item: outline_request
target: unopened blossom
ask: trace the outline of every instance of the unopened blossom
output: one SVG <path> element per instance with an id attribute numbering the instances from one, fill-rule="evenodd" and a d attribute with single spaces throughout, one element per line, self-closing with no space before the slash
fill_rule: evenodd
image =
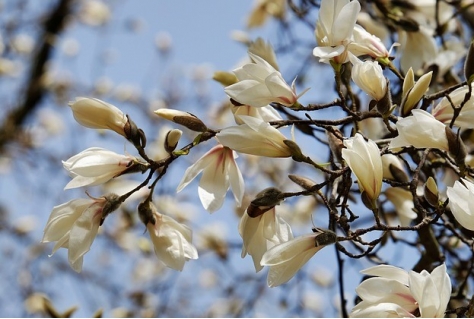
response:
<path id="1" fill-rule="evenodd" d="M 99 198 L 76 199 L 54 207 L 44 230 L 43 243 L 50 242 L 56 242 L 52 252 L 53 255 L 59 248 L 63 247 L 68 249 L 68 260 L 72 268 L 77 272 L 82 271 L 83 257 L 89 250 L 97 234 L 100 225 L 106 215 L 118 208 L 121 202 L 118 200 L 118 196 L 114 194 L 110 194 Z"/>
<path id="2" fill-rule="evenodd" d="M 413 109 L 412 114 L 414 115 L 399 119 L 396 124 L 399 135 L 392 140 L 389 146 L 389 149 L 412 146 L 416 148 L 436 148 L 442 150 L 448 151 L 449 147 L 445 129 L 445 125 L 436 119 L 429 113 L 420 109 Z"/>
<path id="3" fill-rule="evenodd" d="M 353 31 L 353 40 L 348 46 L 349 51 L 356 56 L 368 55 L 375 59 L 386 59 L 390 56 L 390 52 L 386 48 L 382 41 L 377 37 L 368 32 L 360 25 L 356 24 Z"/>
<path id="4" fill-rule="evenodd" d="M 404 166 L 401 160 L 396 156 L 392 154 L 385 154 L 381 156 L 383 168 L 383 178 L 400 182 L 408 182 L 408 177 L 405 170 Z"/>
<path id="5" fill-rule="evenodd" d="M 315 34 L 318 45 L 313 51 L 313 55 L 320 58 L 319 62 L 329 63 L 330 59 L 340 64 L 347 62 L 347 48 L 352 39 L 353 32 L 360 9 L 360 5 L 358 1 L 340 0 L 322 0 L 319 12 L 319 16 L 316 27 Z"/>
<path id="6" fill-rule="evenodd" d="M 238 152 L 253 155 L 271 157 L 288 157 L 292 156 L 292 151 L 285 143 L 286 137 L 276 129 L 269 124 L 260 119 L 248 116 L 240 116 L 240 118 L 245 124 L 225 128 L 220 131 L 216 136 L 220 143 Z"/>
<path id="7" fill-rule="evenodd" d="M 401 111 L 401 115 L 404 117 L 409 115 L 411 110 L 415 108 L 419 102 L 423 97 L 427 91 L 429 87 L 432 77 L 432 71 L 427 73 L 422 76 L 415 82 L 414 77 L 414 73 L 411 67 L 407 73 L 404 80 L 403 84 L 402 95 L 402 99 L 400 107 Z"/>
<path id="8" fill-rule="evenodd" d="M 105 102 L 95 98 L 78 97 L 75 101 L 70 102 L 69 105 L 73 113 L 75 120 L 80 124 L 86 127 L 96 129 L 110 129 L 123 136 L 127 137 L 124 129 L 127 124 L 128 120 L 124 113 L 119 109 L 111 104 Z"/>
<path id="9" fill-rule="evenodd" d="M 198 191 L 201 202 L 206 210 L 213 212 L 219 209 L 223 204 L 227 190 L 231 187 L 238 206 L 240 207 L 244 193 L 244 181 L 241 173 L 235 161 L 236 154 L 229 148 L 219 144 L 206 153 L 197 161 L 187 169 L 177 189 L 178 193 L 185 187 L 199 174 L 203 172 L 199 185 Z"/>
<path id="10" fill-rule="evenodd" d="M 414 220 L 417 216 L 414 210 L 413 196 L 411 192 L 405 189 L 397 187 L 389 187 L 384 193 L 388 200 L 391 201 L 394 206 L 395 210 L 400 221 L 400 226 L 409 226 L 412 220 Z"/>
<path id="11" fill-rule="evenodd" d="M 357 133 L 355 136 L 344 141 L 344 145 L 346 148 L 342 150 L 342 156 L 357 178 L 359 187 L 362 193 L 373 201 L 377 199 L 381 191 L 383 174 L 383 167 L 379 149 L 376 143 L 371 140 L 366 141 L 361 134 Z"/>
<path id="12" fill-rule="evenodd" d="M 365 275 L 376 276 L 365 280 L 355 289 L 362 301 L 355 306 L 350 313 L 350 317 L 359 318 L 392 317 L 408 317 L 437 318 L 444 317 L 451 293 L 451 282 L 446 270 L 446 265 L 442 264 L 434 269 L 431 273 L 424 270 L 420 273 L 412 271 L 408 272 L 396 267 L 388 265 L 382 265 L 376 266 L 363 270 L 361 273 Z"/>
<path id="13" fill-rule="evenodd" d="M 83 151 L 67 160 L 62 162 L 64 167 L 74 178 L 66 185 L 65 189 L 75 188 L 85 186 L 93 186 L 103 184 L 111 179 L 127 172 L 132 171 L 141 166 L 145 168 L 144 164 L 139 162 L 139 160 L 129 155 L 123 155 L 101 148 L 93 147 Z"/>
<path id="14" fill-rule="evenodd" d="M 191 130 L 199 132 L 203 132 L 207 130 L 206 125 L 197 117 L 193 114 L 186 112 L 178 110 L 163 108 L 153 111 L 157 115 L 163 118 L 176 123 L 184 126 Z"/>
<path id="15" fill-rule="evenodd" d="M 474 230 L 474 203 L 472 199 L 474 195 L 474 183 L 466 179 L 462 178 L 460 180 L 456 181 L 452 187 L 448 186 L 447 189 L 447 196 L 449 200 L 449 207 L 456 220 L 465 228 L 470 230 Z"/>
<path id="16" fill-rule="evenodd" d="M 243 259 L 247 254 L 251 255 L 253 260 L 256 271 L 259 272 L 263 267 L 260 263 L 265 252 L 276 245 L 286 242 L 289 240 L 294 239 L 290 225 L 277 214 L 275 207 L 258 216 L 253 218 L 248 215 L 247 211 L 243 214 L 239 224 L 239 233 L 243 240 L 243 244 L 241 256 Z"/>
<path id="17" fill-rule="evenodd" d="M 267 283 L 269 287 L 274 287 L 285 283 L 290 280 L 303 265 L 320 250 L 330 244 L 334 243 L 336 239 L 336 234 L 328 230 L 316 229 L 314 233 L 298 237 L 273 247 L 264 254 L 261 261 L 261 265 L 270 267 L 267 279 Z"/>
<path id="18" fill-rule="evenodd" d="M 370 60 L 363 62 L 352 54 L 349 55 L 349 56 L 353 66 L 351 74 L 352 79 L 356 84 L 358 86 L 374 100 L 379 101 L 383 99 L 387 92 L 387 81 L 383 75 L 383 71 L 380 65 L 376 62 Z"/>
<path id="19" fill-rule="evenodd" d="M 261 57 L 253 53 L 249 52 L 249 56 L 254 63 L 250 63 L 246 64 L 241 67 L 234 70 L 233 71 L 239 81 L 225 88 L 225 92 L 234 100 L 242 104 L 257 107 L 262 107 L 274 102 L 287 106 L 291 106 L 295 104 L 297 100 L 305 91 L 298 95 L 296 94 L 295 81 L 290 87 L 283 78 L 280 72 Z"/>
<path id="20" fill-rule="evenodd" d="M 192 244 L 192 230 L 187 226 L 178 222 L 170 217 L 159 213 L 153 203 L 149 202 L 144 202 L 139 205 L 139 214 L 141 219 L 146 226 L 154 247 L 155 254 L 166 266 L 179 271 L 183 269 L 185 262 L 194 259 L 198 259 L 198 253 L 196 249 Z"/>
<path id="21" fill-rule="evenodd" d="M 432 112 L 433 116 L 438 120 L 446 124 L 450 123 L 453 117 L 454 113 L 454 108 L 459 108 L 464 100 L 465 96 L 468 91 L 468 87 L 464 86 L 457 89 L 450 93 L 449 96 L 451 103 L 445 96 L 436 106 Z M 470 99 L 464 104 L 461 111 L 457 117 L 454 124 L 459 127 L 464 128 L 462 129 L 474 128 L 474 96 L 471 95 Z M 470 86 L 474 88 L 474 84 Z"/>

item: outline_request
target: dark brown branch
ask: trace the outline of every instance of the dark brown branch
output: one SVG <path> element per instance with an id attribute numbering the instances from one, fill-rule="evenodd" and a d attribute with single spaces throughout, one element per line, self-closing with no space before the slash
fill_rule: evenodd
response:
<path id="1" fill-rule="evenodd" d="M 21 104 L 8 113 L 0 127 L 0 153 L 3 153 L 6 145 L 17 138 L 23 124 L 27 118 L 35 109 L 39 105 L 45 94 L 45 90 L 41 83 L 41 80 L 45 72 L 45 66 L 52 54 L 54 45 L 57 37 L 64 28 L 65 22 L 71 11 L 71 0 L 59 0 L 49 16 L 44 22 L 43 27 L 43 33 L 40 35 L 36 49 L 36 55 L 33 60 L 26 84 L 24 96 L 25 97 Z"/>

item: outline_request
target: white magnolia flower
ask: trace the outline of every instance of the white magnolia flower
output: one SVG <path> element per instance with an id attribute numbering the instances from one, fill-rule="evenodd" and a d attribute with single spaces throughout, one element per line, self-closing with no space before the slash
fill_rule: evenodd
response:
<path id="1" fill-rule="evenodd" d="M 242 105 L 240 106 L 235 106 L 231 108 L 232 113 L 233 113 L 236 124 L 240 125 L 245 124 L 240 117 L 243 115 L 248 116 L 254 117 L 262 120 L 266 122 L 282 120 L 281 115 L 273 107 L 269 105 L 261 107 L 254 107 L 246 105 Z"/>
<path id="2" fill-rule="evenodd" d="M 387 90 L 387 81 L 383 75 L 383 71 L 381 67 L 377 62 L 371 61 L 367 61 L 363 62 L 352 54 L 349 54 L 350 61 L 352 62 L 353 66 L 351 74 L 352 79 L 356 84 L 358 86 L 374 100 L 379 101 L 383 99 L 386 94 Z"/>
<path id="3" fill-rule="evenodd" d="M 235 161 L 236 154 L 229 148 L 219 144 L 205 154 L 194 164 L 187 169 L 177 189 L 178 193 L 191 182 L 199 173 L 204 172 L 200 181 L 198 191 L 201 202 L 206 210 L 213 212 L 220 208 L 223 204 L 227 191 L 231 186 L 236 202 L 240 207 L 244 193 L 244 181 L 241 173 Z"/>
<path id="4" fill-rule="evenodd" d="M 207 130 L 206 125 L 197 117 L 193 114 L 186 112 L 178 110 L 163 108 L 161 108 L 153 112 L 157 115 L 163 118 L 176 123 L 184 126 L 191 130 L 199 132 L 203 132 Z"/>
<path id="5" fill-rule="evenodd" d="M 268 105 L 269 103 L 276 102 L 286 106 L 291 106 L 295 104 L 300 96 L 307 91 L 302 92 L 300 95 L 296 95 L 294 81 L 291 87 L 284 80 L 280 72 L 261 57 L 253 53 L 249 52 L 249 56 L 255 63 L 246 64 L 241 67 L 234 70 L 233 71 L 239 81 L 225 88 L 225 92 L 233 99 L 241 104 L 248 105 L 255 107 L 260 107 Z"/>
<path id="6" fill-rule="evenodd" d="M 159 213 L 152 202 L 140 204 L 139 209 L 140 216 L 145 223 L 154 247 L 155 254 L 166 266 L 179 271 L 183 269 L 185 262 L 194 259 L 198 259 L 198 253 L 195 247 L 191 244 L 192 240 L 192 230 L 187 226 L 178 222 L 170 217 Z M 141 206 L 147 204 L 150 206 Z"/>
<path id="7" fill-rule="evenodd" d="M 421 25 L 420 24 L 418 32 L 409 32 L 401 30 L 399 32 L 399 41 L 401 46 L 399 51 L 401 55 L 400 64 L 402 70 L 407 71 L 410 67 L 416 72 L 426 66 L 427 62 L 431 61 L 436 58 L 437 52 L 436 42 L 433 37 L 433 31 Z"/>
<path id="8" fill-rule="evenodd" d="M 291 150 L 284 142 L 286 138 L 280 131 L 276 129 L 269 124 L 260 119 L 248 116 L 240 116 L 240 119 L 246 124 L 224 128 L 216 136 L 220 143 L 238 152 L 253 155 L 271 157 L 288 157 L 292 156 Z"/>
<path id="9" fill-rule="evenodd" d="M 343 63 L 347 62 L 347 47 L 352 40 L 353 31 L 355 26 L 358 14 L 360 10 L 360 5 L 358 1 L 340 0 L 322 0 L 315 32 L 315 35 L 319 46 L 314 49 L 312 54 L 320 58 L 320 62 L 329 63 L 330 59 L 338 63 Z"/>
<path id="10" fill-rule="evenodd" d="M 354 26 L 352 42 L 348 46 L 349 51 L 356 56 L 368 55 L 375 59 L 387 59 L 390 55 L 390 51 L 388 51 L 383 43 L 377 36 L 373 35 L 365 30 L 362 26 L 357 24 Z"/>
<path id="11" fill-rule="evenodd" d="M 438 318 L 443 317 L 450 299 L 451 291 L 451 282 L 446 270 L 445 264 L 442 264 L 429 273 L 425 270 L 419 273 L 413 271 L 407 272 L 399 268 L 388 265 L 381 265 L 368 268 L 360 273 L 372 276 L 377 276 L 363 281 L 356 289 L 356 291 L 362 301 L 353 308 L 350 317 L 413 317 L 418 316 L 424 318 Z"/>
<path id="12" fill-rule="evenodd" d="M 357 133 L 355 136 L 344 141 L 344 145 L 346 148 L 342 150 L 342 156 L 358 179 L 358 183 L 361 193 L 365 193 L 368 198 L 372 200 L 376 200 L 380 193 L 382 185 L 383 169 L 380 151 L 376 143 L 371 140 L 366 141 L 361 134 Z"/>
<path id="13" fill-rule="evenodd" d="M 117 208 L 121 203 L 117 201 L 118 196 L 114 194 L 110 194 L 99 198 L 76 199 L 54 207 L 44 230 L 43 243 L 50 242 L 56 242 L 52 252 L 53 255 L 59 248 L 63 247 L 68 249 L 68 259 L 71 266 L 76 272 L 82 271 L 83 257 L 89 250 L 97 234 L 100 225 L 104 217 Z"/>
<path id="14" fill-rule="evenodd" d="M 286 242 L 289 240 L 294 239 L 290 225 L 281 218 L 276 212 L 275 206 L 273 208 L 258 216 L 253 218 L 248 215 L 247 211 L 243 214 L 239 224 L 239 233 L 243 240 L 243 244 L 241 256 L 243 259 L 247 254 L 251 255 L 253 260 L 256 271 L 259 272 L 263 267 L 260 263 L 265 252 L 276 245 Z"/>
<path id="15" fill-rule="evenodd" d="M 409 116 L 405 118 L 399 118 L 396 124 L 399 135 L 392 140 L 389 146 L 389 149 L 412 146 L 416 148 L 435 148 L 447 151 L 449 150 L 448 140 L 446 136 L 445 125 L 436 119 L 429 113 L 420 109 L 413 109 L 412 112 L 413 116 Z"/>
<path id="16" fill-rule="evenodd" d="M 86 127 L 96 129 L 110 129 L 127 138 L 124 128 L 128 120 L 124 113 L 116 107 L 110 104 L 95 98 L 78 97 L 75 101 L 69 103 L 74 117 L 78 123 Z"/>
<path id="17" fill-rule="evenodd" d="M 410 191 L 397 187 L 392 187 L 385 190 L 385 195 L 389 201 L 391 201 L 393 204 L 397 213 L 401 226 L 409 226 L 412 220 L 413 220 L 418 216 L 414 211 L 413 195 Z"/>
<path id="18" fill-rule="evenodd" d="M 67 160 L 62 162 L 64 167 L 74 178 L 66 185 L 65 189 L 75 188 L 85 186 L 93 186 L 105 183 L 111 179 L 124 173 L 130 170 L 135 166 L 141 163 L 135 158 L 131 156 L 118 154 L 102 148 L 93 147 L 83 151 Z"/>
<path id="19" fill-rule="evenodd" d="M 468 87 L 464 86 L 457 89 L 450 93 L 449 97 L 453 104 L 452 106 L 450 102 L 445 96 L 432 111 L 433 116 L 438 120 L 446 124 L 449 124 L 453 118 L 454 112 L 453 106 L 458 108 L 464 100 L 465 96 L 468 91 Z M 470 128 L 474 128 L 474 99 L 471 95 L 471 98 L 464 104 L 462 109 L 455 121 L 455 125 L 464 129 Z M 474 87 L 474 84 L 471 84 L 471 87 Z"/>
<path id="20" fill-rule="evenodd" d="M 261 261 L 261 265 L 270 267 L 267 279 L 267 283 L 269 287 L 273 287 L 278 286 L 290 280 L 296 273 L 313 255 L 326 246 L 335 242 L 335 233 L 318 229 L 314 233 L 298 237 L 281 244 L 275 246 L 267 251 L 263 256 Z"/>
<path id="21" fill-rule="evenodd" d="M 466 179 L 462 178 L 461 181 L 456 181 L 452 187 L 448 186 L 447 189 L 447 196 L 449 200 L 449 207 L 455 218 L 463 227 L 470 230 L 474 230 L 474 202 L 471 200 L 474 195 L 474 183 Z"/>

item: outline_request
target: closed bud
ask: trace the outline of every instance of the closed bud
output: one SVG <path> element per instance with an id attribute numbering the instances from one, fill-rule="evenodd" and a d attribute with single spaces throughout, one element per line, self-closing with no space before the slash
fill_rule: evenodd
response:
<path id="1" fill-rule="evenodd" d="M 190 113 L 176 110 L 168 109 L 157 109 L 154 113 L 163 118 L 184 126 L 193 131 L 204 132 L 208 130 L 206 125 L 198 118 L 194 115 Z"/>
<path id="2" fill-rule="evenodd" d="M 127 138 L 124 128 L 127 124 L 128 120 L 124 113 L 115 106 L 95 98 L 89 98 L 79 97 L 74 101 L 68 103 L 73 113 L 75 120 L 80 124 L 86 127 L 96 129 L 110 129 Z"/>
<path id="3" fill-rule="evenodd" d="M 438 190 L 437 185 L 434 179 L 430 176 L 427 181 L 424 185 L 424 197 L 425 199 L 431 206 L 436 207 L 438 206 Z"/>
<path id="4" fill-rule="evenodd" d="M 169 131 L 168 132 L 166 136 L 164 145 L 165 149 L 168 153 L 172 153 L 176 148 L 181 137 L 183 132 L 178 129 L 174 129 Z"/>
<path id="5" fill-rule="evenodd" d="M 288 175 L 288 176 L 294 183 L 298 185 L 304 189 L 309 191 L 310 190 L 317 184 L 308 178 L 296 175 Z"/>
<path id="6" fill-rule="evenodd" d="M 447 125 L 445 128 L 446 136 L 448 141 L 448 145 L 449 151 L 454 157 L 455 158 L 455 162 L 459 165 L 464 165 L 466 156 L 467 154 L 466 148 L 464 144 L 459 135 L 460 134 L 455 134 Z"/>
<path id="7" fill-rule="evenodd" d="M 432 78 L 432 70 L 428 73 L 423 75 L 415 84 L 414 79 L 414 75 L 412 69 L 410 68 L 405 78 L 403 86 L 402 101 L 400 107 L 402 117 L 405 117 L 409 115 L 411 111 L 415 108 L 424 95 L 428 89 Z"/>
<path id="8" fill-rule="evenodd" d="M 238 80 L 236 76 L 233 73 L 224 71 L 215 71 L 213 75 L 213 79 L 221 84 L 225 87 L 226 87 L 238 82 Z"/>
<path id="9" fill-rule="evenodd" d="M 468 84 L 472 83 L 474 80 L 474 40 L 472 41 L 471 41 L 469 49 L 466 58 L 464 66 L 464 73 L 466 80 Z"/>

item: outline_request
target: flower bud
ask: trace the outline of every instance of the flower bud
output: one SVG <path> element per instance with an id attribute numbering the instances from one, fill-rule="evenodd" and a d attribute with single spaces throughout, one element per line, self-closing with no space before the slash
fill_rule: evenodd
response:
<path id="1" fill-rule="evenodd" d="M 415 83 L 414 80 L 414 75 L 412 69 L 410 68 L 405 78 L 403 86 L 402 101 L 400 107 L 402 117 L 408 116 L 410 114 L 411 110 L 415 108 L 424 95 L 428 89 L 431 81 L 432 75 L 432 71 L 424 75 Z"/>
<path id="2" fill-rule="evenodd" d="M 459 135 L 460 134 L 455 134 L 447 125 L 445 128 L 446 135 L 448 142 L 449 152 L 454 156 L 455 160 L 458 165 L 463 164 L 465 163 L 465 159 L 467 154 L 466 148 L 462 140 Z"/>
<path id="3" fill-rule="evenodd" d="M 427 202 L 432 206 L 434 207 L 438 206 L 438 190 L 437 185 L 434 179 L 430 176 L 427 181 L 424 185 L 424 197 Z"/>
<path id="4" fill-rule="evenodd" d="M 288 176 L 294 183 L 298 185 L 304 189 L 309 191 L 310 190 L 317 184 L 308 178 L 296 175 L 289 174 Z"/>
<path id="5" fill-rule="evenodd" d="M 470 44 L 468 52 L 466 58 L 464 66 L 464 73 L 466 80 L 468 84 L 472 83 L 474 80 L 474 39 Z"/>
<path id="6" fill-rule="evenodd" d="M 165 149 L 168 153 L 172 153 L 176 148 L 181 137 L 183 132 L 178 129 L 174 129 L 169 131 L 168 132 L 166 136 L 164 145 Z"/>
<path id="7" fill-rule="evenodd" d="M 123 136 L 127 137 L 124 129 L 127 124 L 128 120 L 124 113 L 116 107 L 99 99 L 79 97 L 74 101 L 68 103 L 73 112 L 73 116 L 78 123 L 86 127 L 96 129 L 110 129 Z"/>
<path id="8" fill-rule="evenodd" d="M 224 71 L 215 71 L 213 75 L 213 79 L 221 84 L 226 87 L 238 82 L 238 80 L 236 76 L 232 73 Z"/>
<path id="9" fill-rule="evenodd" d="M 207 126 L 198 118 L 194 115 L 190 113 L 176 110 L 168 109 L 157 109 L 154 113 L 163 118 L 184 126 L 193 131 L 204 132 L 208 130 Z"/>
<path id="10" fill-rule="evenodd" d="M 393 180 L 404 183 L 408 181 L 408 177 L 405 171 L 402 163 L 400 159 L 396 156 L 392 154 L 386 154 L 382 156 L 383 174 L 383 178 Z"/>
<path id="11" fill-rule="evenodd" d="M 251 217 L 254 218 L 259 216 L 275 206 L 280 204 L 280 203 L 284 198 L 281 191 L 274 187 L 270 187 L 265 189 L 257 194 L 254 200 L 252 200 L 247 210 L 247 214 Z"/>

